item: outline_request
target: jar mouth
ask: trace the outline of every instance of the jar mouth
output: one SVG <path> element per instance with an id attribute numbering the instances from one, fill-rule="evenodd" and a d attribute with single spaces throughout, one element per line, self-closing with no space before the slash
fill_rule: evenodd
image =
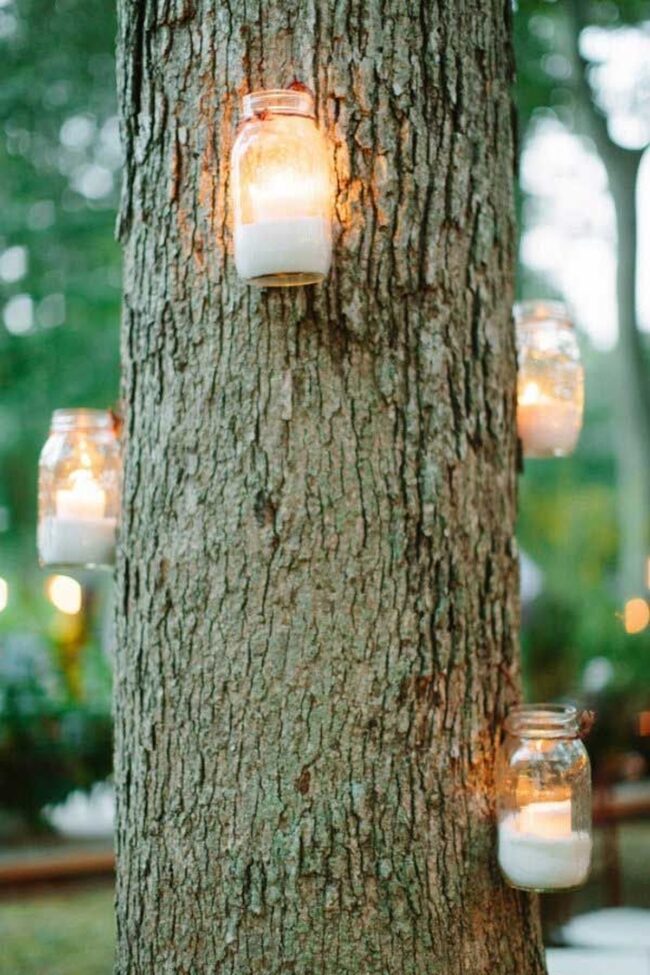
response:
<path id="1" fill-rule="evenodd" d="M 310 90 L 282 89 L 260 89 L 243 96 L 242 102 L 243 116 L 246 120 L 264 113 L 290 115 L 298 115 L 315 119 L 315 111 L 314 98 Z"/>
<path id="2" fill-rule="evenodd" d="M 90 408 L 67 408 L 55 410 L 52 415 L 51 428 L 58 433 L 72 430 L 99 430 L 112 429 L 114 421 L 110 411 Z"/>
<path id="3" fill-rule="evenodd" d="M 514 318 L 517 325 L 536 324 L 546 321 L 560 322 L 573 328 L 573 322 L 567 305 L 560 301 L 541 299 L 531 299 L 518 302 L 514 305 L 513 312 Z"/>
<path id="4" fill-rule="evenodd" d="M 577 708 L 572 705 L 563 705 L 547 703 L 520 705 L 510 709 L 505 720 L 505 727 L 508 733 L 518 737 L 542 737 L 546 738 L 567 737 L 576 737 L 579 729 L 579 718 Z"/>

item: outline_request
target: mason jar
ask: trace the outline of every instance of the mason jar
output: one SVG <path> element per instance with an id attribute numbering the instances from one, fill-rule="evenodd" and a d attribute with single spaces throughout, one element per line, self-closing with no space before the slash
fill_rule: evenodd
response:
<path id="1" fill-rule="evenodd" d="M 115 558 L 116 533 L 120 506 L 122 465 L 120 446 L 113 414 L 109 411 L 90 409 L 63 409 L 55 411 L 52 417 L 50 433 L 41 453 L 39 467 L 38 553 L 41 565 L 68 567 L 101 567 L 113 565 Z"/>
<path id="2" fill-rule="evenodd" d="M 558 302 L 535 300 L 516 304 L 514 311 L 518 357 L 517 410 L 518 435 L 522 443 L 524 456 L 532 458 L 561 457 L 571 454 L 576 446 L 582 425 L 584 394 L 584 374 L 575 330 L 565 306 Z"/>
<path id="3" fill-rule="evenodd" d="M 322 281 L 329 271 L 331 260 L 332 186 L 327 144 L 316 123 L 314 98 L 310 91 L 301 87 L 297 89 L 261 90 L 243 97 L 243 118 L 232 150 L 231 173 L 236 268 L 240 277 L 251 284 L 267 287 L 306 285 Z"/>
<path id="4" fill-rule="evenodd" d="M 589 757 L 579 735 L 579 718 L 575 707 L 549 704 L 534 704 L 513 708 L 507 716 L 497 769 L 498 861 L 506 881 L 513 887 L 535 891 L 554 891 L 574 888 L 584 883 L 589 871 L 592 847 L 591 828 L 591 781 Z"/>

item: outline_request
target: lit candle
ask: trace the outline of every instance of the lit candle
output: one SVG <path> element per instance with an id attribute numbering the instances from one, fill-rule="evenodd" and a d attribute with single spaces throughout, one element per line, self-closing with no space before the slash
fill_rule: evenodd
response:
<path id="1" fill-rule="evenodd" d="M 518 435 L 522 442 L 524 454 L 529 457 L 563 456 L 572 452 L 577 442 L 581 427 L 582 417 L 581 403 L 548 395 L 536 381 L 525 381 L 519 393 L 517 409 L 517 421 Z"/>
<path id="2" fill-rule="evenodd" d="M 93 478 L 91 473 L 85 470 L 79 470 L 72 477 L 72 489 L 63 489 L 56 491 L 56 506 L 57 516 L 63 518 L 72 518 L 76 520 L 94 520 L 103 518 L 105 507 L 105 493 Z"/>
<path id="3" fill-rule="evenodd" d="M 305 90 L 272 90 L 254 93 L 244 98 L 244 121 L 233 150 L 232 175 L 235 257 L 238 274 L 249 282 L 263 286 L 282 286 L 315 283 L 327 276 L 331 260 L 331 228 L 332 188 L 326 144 L 315 123 L 313 97 Z"/>
<path id="4" fill-rule="evenodd" d="M 79 470 L 72 475 L 70 488 L 57 490 L 55 495 L 56 515 L 45 517 L 39 528 L 39 550 L 43 565 L 106 565 L 114 563 L 115 550 L 116 518 L 105 517 L 106 494 L 88 470 Z"/>
<path id="5" fill-rule="evenodd" d="M 518 887 L 534 890 L 550 890 L 572 888 L 583 883 L 588 873 L 591 857 L 591 838 L 588 832 L 572 829 L 571 803 L 569 799 L 560 801 L 532 802 L 524 805 L 520 810 L 505 817 L 499 824 L 498 832 L 499 838 L 498 855 L 500 867 L 508 880 Z"/>
<path id="6" fill-rule="evenodd" d="M 521 831 L 525 833 L 532 833 L 549 838 L 560 836 L 568 836 L 571 832 L 571 804 L 569 799 L 559 801 L 531 802 L 523 806 L 519 814 L 519 826 Z"/>

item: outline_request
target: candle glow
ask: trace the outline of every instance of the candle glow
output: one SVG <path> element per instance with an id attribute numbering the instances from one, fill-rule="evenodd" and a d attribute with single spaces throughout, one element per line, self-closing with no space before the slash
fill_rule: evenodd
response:
<path id="1" fill-rule="evenodd" d="M 531 802 L 522 807 L 519 814 L 518 828 L 523 833 L 535 834 L 540 837 L 552 838 L 560 836 L 568 836 L 571 832 L 571 805 L 570 800 L 539 802 Z"/>
<path id="2" fill-rule="evenodd" d="M 108 411 L 77 409 L 54 411 L 50 435 L 41 454 L 39 469 L 39 507 L 38 540 L 39 559 L 42 565 L 99 567 L 112 565 L 114 561 L 121 478 L 121 456 L 112 414 Z"/>
<path id="3" fill-rule="evenodd" d="M 316 283 L 324 278 L 329 270 L 331 254 L 332 187 L 327 146 L 315 123 L 313 97 L 306 91 L 272 90 L 253 93 L 244 99 L 244 121 L 233 148 L 232 169 L 235 257 L 238 275 L 249 282 L 261 286 L 288 286 Z"/>
<path id="4" fill-rule="evenodd" d="M 582 425 L 584 390 L 584 377 L 575 333 L 565 309 L 557 303 L 536 301 L 515 306 L 519 367 L 517 397 L 517 428 L 525 456 L 536 458 L 568 456 L 575 449 Z"/>
<path id="5" fill-rule="evenodd" d="M 582 423 L 582 404 L 573 400 L 562 399 L 546 393 L 538 382 L 524 379 L 520 384 L 520 391 L 518 396 L 517 423 L 518 435 L 522 442 L 525 456 L 532 457 L 565 456 L 573 451 L 578 439 Z"/>
<path id="6" fill-rule="evenodd" d="M 85 520 L 101 519 L 105 511 L 106 496 L 104 491 L 93 477 L 90 471 L 83 469 L 73 473 L 70 478 L 71 488 L 56 490 L 56 508 L 57 516 Z"/>

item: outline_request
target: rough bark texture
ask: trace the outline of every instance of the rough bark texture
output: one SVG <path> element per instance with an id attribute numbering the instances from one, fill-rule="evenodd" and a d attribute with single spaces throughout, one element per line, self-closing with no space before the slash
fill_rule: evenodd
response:
<path id="1" fill-rule="evenodd" d="M 119 74 L 127 162 L 120 228 L 126 252 L 123 352 L 127 445 L 118 619 L 120 650 L 117 671 L 118 907 L 120 975 L 303 973 L 307 975 L 538 975 L 544 969 L 534 901 L 503 886 L 495 862 L 493 767 L 497 729 L 517 681 L 516 645 L 518 622 L 515 519 L 514 346 L 511 318 L 513 251 L 513 152 L 509 2 L 369 0 L 121 1 Z M 335 265 L 326 286 L 274 293 L 251 290 L 236 280 L 229 227 L 228 162 L 242 92 L 287 84 L 296 76 L 315 88 L 322 126 L 330 133 L 337 184 Z"/>

